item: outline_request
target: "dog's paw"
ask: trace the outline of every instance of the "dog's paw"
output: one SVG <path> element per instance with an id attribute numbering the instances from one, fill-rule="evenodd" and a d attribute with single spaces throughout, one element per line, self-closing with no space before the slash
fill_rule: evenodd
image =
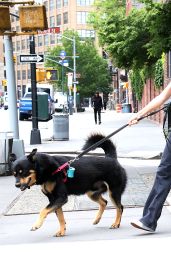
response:
<path id="1" fill-rule="evenodd" d="M 65 230 L 60 230 L 53 236 L 56 237 L 61 237 L 65 236 Z"/>
<path id="2" fill-rule="evenodd" d="M 100 222 L 101 218 L 97 218 L 93 221 L 93 225 L 96 225 Z"/>
<path id="3" fill-rule="evenodd" d="M 39 222 L 39 224 L 37 223 L 32 226 L 31 231 L 35 231 L 41 227 L 42 226 Z"/>
<path id="4" fill-rule="evenodd" d="M 120 223 L 113 223 L 110 227 L 110 229 L 115 229 L 120 227 Z"/>

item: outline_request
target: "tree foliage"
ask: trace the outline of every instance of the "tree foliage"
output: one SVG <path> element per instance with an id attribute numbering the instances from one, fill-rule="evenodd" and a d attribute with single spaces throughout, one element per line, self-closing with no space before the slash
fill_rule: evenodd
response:
<path id="1" fill-rule="evenodd" d="M 125 1 L 111 0 L 104 0 L 102 1 L 96 1 L 96 11 L 91 15 L 90 22 L 93 23 L 94 27 L 97 31 L 99 36 L 101 45 L 109 52 L 110 56 L 113 60 L 114 64 L 120 68 L 131 69 L 135 68 L 139 69 L 148 66 L 154 65 L 161 56 L 163 52 L 168 52 L 171 44 L 171 2 L 161 3 L 155 3 L 151 0 L 144 0 L 144 7 L 140 9 L 133 8 L 130 13 L 126 16 L 126 5 Z"/>
<path id="2" fill-rule="evenodd" d="M 53 60 L 59 61 L 59 55 L 61 50 L 65 50 L 66 54 L 67 54 L 66 59 L 68 59 L 70 68 L 73 69 L 73 41 L 66 39 L 75 37 L 76 43 L 76 56 L 77 54 L 76 63 L 76 73 L 78 74 L 79 78 L 78 77 L 79 84 L 77 85 L 77 89 L 80 93 L 82 97 L 92 96 L 96 90 L 107 93 L 111 91 L 110 84 L 110 75 L 108 69 L 107 61 L 102 58 L 98 53 L 95 47 L 93 42 L 89 40 L 90 41 L 81 42 L 78 36 L 74 31 L 66 30 L 63 35 L 62 42 L 62 46 L 57 46 L 53 48 L 48 50 L 47 56 L 51 56 Z M 53 61 L 47 59 L 46 66 L 53 67 L 57 67 L 59 71 L 60 79 L 57 85 L 60 91 L 61 86 L 62 68 L 61 66 Z M 67 90 L 67 73 L 72 71 L 64 67 L 64 78 L 65 90 Z"/>

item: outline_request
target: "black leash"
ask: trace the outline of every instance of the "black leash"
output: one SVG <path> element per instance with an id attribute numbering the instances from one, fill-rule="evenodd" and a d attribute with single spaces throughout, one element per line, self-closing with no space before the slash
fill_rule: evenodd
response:
<path id="1" fill-rule="evenodd" d="M 128 124 L 126 124 L 122 126 L 121 127 L 110 134 L 104 138 L 94 144 L 83 151 L 73 160 L 78 160 L 84 155 L 90 151 L 95 149 L 96 148 L 101 144 L 111 137 L 113 136 L 128 126 L 130 125 Z M 153 115 L 157 113 L 162 110 L 167 109 L 168 105 L 163 106 L 165 107 L 160 108 L 160 109 L 150 113 L 138 119 L 137 121 L 139 121 L 143 119 Z"/>

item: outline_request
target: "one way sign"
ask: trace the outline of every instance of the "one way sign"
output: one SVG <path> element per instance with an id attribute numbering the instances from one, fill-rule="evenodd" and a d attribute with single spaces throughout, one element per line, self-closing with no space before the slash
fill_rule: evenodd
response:
<path id="1" fill-rule="evenodd" d="M 25 63 L 37 63 L 44 62 L 44 55 L 30 54 L 32 55 L 20 55 L 20 62 Z"/>

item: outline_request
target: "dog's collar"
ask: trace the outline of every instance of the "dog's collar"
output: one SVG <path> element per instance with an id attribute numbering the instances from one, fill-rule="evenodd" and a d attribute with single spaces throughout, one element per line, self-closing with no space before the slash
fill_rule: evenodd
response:
<path id="1" fill-rule="evenodd" d="M 67 180 L 67 171 L 69 167 L 69 163 L 67 162 L 57 168 L 56 170 L 52 172 L 52 175 L 56 175 L 55 174 L 62 171 L 64 175 L 63 181 L 66 182 Z"/>

